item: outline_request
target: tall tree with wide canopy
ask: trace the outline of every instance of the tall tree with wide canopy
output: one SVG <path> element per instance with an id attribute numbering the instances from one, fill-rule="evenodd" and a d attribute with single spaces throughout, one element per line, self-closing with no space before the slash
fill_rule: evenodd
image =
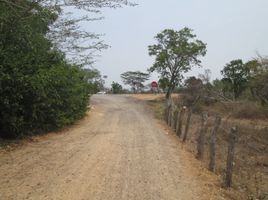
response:
<path id="1" fill-rule="evenodd" d="M 160 33 L 156 35 L 157 44 L 151 45 L 148 47 L 150 56 L 155 56 L 155 61 L 152 67 L 149 68 L 150 73 L 155 71 L 161 74 L 161 78 L 168 79 L 168 87 L 166 95 L 166 98 L 169 99 L 172 92 L 176 86 L 180 83 L 183 78 L 183 73 L 187 72 L 194 66 L 200 66 L 201 61 L 198 57 L 205 56 L 206 52 L 206 44 L 200 40 L 196 39 L 196 35 L 193 34 L 191 29 L 186 27 L 178 31 L 170 29 L 165 29 Z"/>
<path id="2" fill-rule="evenodd" d="M 144 87 L 143 83 L 147 80 L 149 79 L 150 75 L 148 73 L 144 73 L 139 71 L 128 71 L 126 72 L 121 74 L 121 77 L 124 84 L 129 85 L 130 85 L 134 92 L 138 91 L 139 90 Z"/>

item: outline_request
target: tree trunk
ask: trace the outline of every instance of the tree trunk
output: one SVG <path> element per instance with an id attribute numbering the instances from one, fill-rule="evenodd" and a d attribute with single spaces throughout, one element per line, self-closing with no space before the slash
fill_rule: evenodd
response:
<path id="1" fill-rule="evenodd" d="M 170 99 L 171 97 L 171 89 L 169 88 L 166 94 L 166 99 Z"/>

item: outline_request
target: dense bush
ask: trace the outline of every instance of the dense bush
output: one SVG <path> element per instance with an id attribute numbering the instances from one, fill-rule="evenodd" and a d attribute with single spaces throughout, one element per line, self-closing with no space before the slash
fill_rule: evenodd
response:
<path id="1" fill-rule="evenodd" d="M 80 66 L 71 65 L 66 62 L 63 54 L 58 51 L 53 49 L 51 42 L 45 37 L 51 23 L 55 21 L 57 16 L 37 4 L 26 1 L 20 1 L 20 5 L 12 8 L 7 4 L 0 2 L 0 17 L 1 21 L 0 30 L 0 127 L 0 137 L 15 137 L 27 134 L 32 134 L 59 128 L 71 123 L 75 120 L 83 116 L 87 108 L 90 85 L 85 72 Z"/>

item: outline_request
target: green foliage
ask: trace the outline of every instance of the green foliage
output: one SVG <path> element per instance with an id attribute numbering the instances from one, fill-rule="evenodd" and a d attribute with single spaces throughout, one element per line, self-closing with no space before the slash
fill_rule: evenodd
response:
<path id="1" fill-rule="evenodd" d="M 253 97 L 259 99 L 262 104 L 263 105 L 268 104 L 268 58 L 259 56 L 259 57 L 250 61 L 245 64 L 248 68 L 250 72 L 249 87 L 250 90 Z"/>
<path id="2" fill-rule="evenodd" d="M 85 78 L 89 85 L 90 89 L 90 94 L 95 94 L 101 90 L 103 90 L 105 81 L 102 78 L 100 71 L 99 71 L 96 69 L 90 69 L 86 68 L 88 69 L 84 69 L 85 74 L 86 72 L 86 76 Z"/>
<path id="3" fill-rule="evenodd" d="M 37 11 L 38 5 L 42 5 L 42 9 L 47 10 L 47 15 L 51 15 L 51 13 L 59 18 L 53 23 L 49 27 L 50 30 L 46 36 L 52 41 L 54 45 L 68 56 L 68 61 L 71 63 L 89 65 L 95 62 L 93 58 L 100 50 L 110 47 L 100 39 L 102 35 L 83 30 L 81 24 L 86 22 L 104 19 L 101 15 L 101 8 L 118 8 L 125 5 L 129 6 L 133 6 L 137 5 L 126 0 L 85 0 L 81 1 L 75 0 L 37 0 L 33 1 L 25 0 L 1 0 L 1 5 L 5 5 L 2 8 L 11 13 L 18 13 L 18 16 L 23 20 L 28 20 L 28 16 L 32 13 Z M 49 28 L 42 25 L 44 23 L 35 23 L 35 27 L 43 26 L 41 27 Z M 79 12 L 79 15 L 75 14 Z"/>
<path id="4" fill-rule="evenodd" d="M 231 91 L 232 89 L 234 99 L 237 99 L 242 93 L 245 89 L 246 89 L 249 78 L 249 68 L 245 65 L 241 59 L 237 59 L 239 60 L 234 60 L 229 63 L 226 64 L 224 68 L 221 72 L 224 77 L 224 81 L 229 83 L 231 86 Z"/>
<path id="5" fill-rule="evenodd" d="M 123 92 L 123 88 L 121 84 L 120 86 L 120 84 L 116 82 L 112 82 L 111 87 L 112 85 L 112 93 L 115 94 L 119 94 Z"/>
<path id="6" fill-rule="evenodd" d="M 155 56 L 155 61 L 153 65 L 149 70 L 151 72 L 155 71 L 161 74 L 161 79 L 169 80 L 168 88 L 166 98 L 169 98 L 171 93 L 174 89 L 181 81 L 183 78 L 183 73 L 187 72 L 194 66 L 200 66 L 201 62 L 199 59 L 200 56 L 205 56 L 206 52 L 206 44 L 196 38 L 196 35 L 193 34 L 191 29 L 185 27 L 178 31 L 167 29 L 158 34 L 155 38 L 157 40 L 157 44 L 148 46 L 150 56 Z"/>
<path id="7" fill-rule="evenodd" d="M 57 16 L 53 13 L 35 3 L 23 0 L 12 6 L 8 3 L 0 2 L 0 17 L 1 21 L 0 30 L 0 109 L 0 137 L 15 137 L 30 134 L 38 133 L 54 129 L 60 128 L 73 122 L 84 115 L 88 104 L 89 85 L 87 80 L 85 71 L 78 66 L 67 64 L 63 54 L 53 49 L 51 42 L 45 37 L 50 25 L 56 20 Z"/>
<path id="8" fill-rule="evenodd" d="M 233 98 L 232 86 L 230 81 L 228 79 L 224 79 L 218 80 L 220 79 L 215 79 L 212 84 L 213 90 L 214 90 L 220 95 L 227 98 Z"/>
<path id="9" fill-rule="evenodd" d="M 268 104 L 268 72 L 264 72 L 266 73 L 259 74 L 251 79 L 250 86 L 251 91 L 254 97 L 256 97 L 261 101 L 262 105 L 267 104 Z"/>
<path id="10" fill-rule="evenodd" d="M 135 92 L 140 90 L 144 87 L 143 83 L 147 80 L 148 80 L 150 75 L 149 74 L 138 71 L 128 71 L 126 72 L 121 74 L 121 77 L 124 84 L 129 85 L 131 86 L 133 91 Z"/>
<path id="11" fill-rule="evenodd" d="M 160 78 L 158 82 L 159 83 L 159 87 L 164 91 L 168 91 L 167 90 L 169 87 L 169 80 L 166 78 Z"/>

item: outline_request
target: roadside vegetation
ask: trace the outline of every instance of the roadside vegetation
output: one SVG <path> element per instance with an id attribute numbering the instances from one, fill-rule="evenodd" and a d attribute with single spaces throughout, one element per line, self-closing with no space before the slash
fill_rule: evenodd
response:
<path id="1" fill-rule="evenodd" d="M 0 138 L 16 138 L 24 136 L 37 134 L 59 129 L 74 122 L 84 116 L 87 110 L 90 95 L 95 93 L 103 87 L 103 81 L 98 70 L 93 69 L 88 65 L 93 63 L 93 53 L 108 47 L 101 41 L 99 41 L 99 35 L 94 33 L 88 33 L 79 29 L 79 22 L 96 20 L 91 13 L 97 13 L 101 7 L 110 7 L 114 8 L 123 5 L 131 5 L 126 1 L 109 0 L 101 1 L 50 1 L 46 0 L 34 1 L 23 0 L 19 1 L 0 1 L 0 109 Z M 65 8 L 69 8 L 87 11 L 83 17 L 77 19 L 75 16 L 65 12 Z M 85 44 L 86 40 L 90 42 Z"/>
<path id="2" fill-rule="evenodd" d="M 219 112 L 230 117 L 242 119 L 260 119 L 264 120 L 268 118 L 268 92 L 268 84 L 267 86 L 268 78 L 268 58 L 259 56 L 245 63 L 240 59 L 231 61 L 224 66 L 221 72 L 223 75 L 223 79 L 210 80 L 210 71 L 208 70 L 203 74 L 199 75 L 199 77 L 190 77 L 185 80 L 182 87 L 179 90 L 184 96 L 185 101 L 187 105 L 192 106 L 193 102 L 195 103 L 194 108 L 195 110 L 199 110 L 203 107 L 212 110 L 215 112 Z"/>
<path id="3" fill-rule="evenodd" d="M 199 41 L 198 44 L 192 43 L 192 30 L 185 28 L 178 31 L 166 30 L 157 35 L 157 44 L 149 47 L 149 54 L 155 56 L 155 62 L 149 70 L 158 72 L 160 76 L 159 83 L 159 87 L 164 91 L 165 95 L 153 95 L 150 97 L 137 97 L 147 101 L 149 105 L 153 110 L 157 119 L 166 120 L 168 125 L 171 127 L 170 131 L 174 131 L 182 140 L 184 147 L 196 155 L 198 151 L 197 147 L 200 135 L 201 119 L 206 113 L 207 119 L 204 140 L 205 155 L 201 160 L 205 166 L 208 166 L 209 154 L 209 146 L 211 138 L 211 134 L 217 117 L 222 119 L 217 137 L 216 160 L 216 167 L 213 171 L 219 175 L 223 175 L 222 181 L 226 172 L 227 149 L 229 148 L 230 137 L 229 132 L 233 126 L 237 131 L 235 143 L 235 158 L 232 164 L 234 167 L 232 189 L 225 193 L 233 199 L 267 199 L 267 170 L 268 162 L 267 158 L 268 132 L 268 58 L 264 56 L 258 55 L 254 58 L 248 61 L 237 59 L 230 61 L 223 66 L 221 71 L 222 79 L 211 80 L 211 71 L 207 69 L 197 77 L 193 76 L 184 78 L 185 74 L 194 66 L 202 64 L 197 58 L 205 54 L 205 44 Z M 174 38 L 180 38 L 183 32 L 183 38 L 182 42 L 174 40 Z M 194 50 L 202 50 L 200 54 L 189 49 L 189 45 Z M 197 63 L 192 63 L 186 59 L 188 56 Z M 173 125 L 178 122 L 181 125 Z M 185 112 L 188 113 L 186 118 Z M 190 115 L 190 122 L 188 119 Z"/>
<path id="4" fill-rule="evenodd" d="M 254 58 L 246 62 L 240 59 L 233 60 L 222 67 L 221 73 L 223 77 L 222 79 L 211 80 L 211 71 L 208 69 L 197 77 L 194 76 L 185 78 L 185 73 L 189 71 L 196 66 L 202 66 L 200 58 L 206 55 L 206 44 L 197 38 L 191 29 L 186 27 L 177 31 L 170 29 L 164 30 L 156 35 L 156 44 L 148 46 L 149 55 L 154 57 L 155 61 L 152 66 L 147 70 L 150 72 L 158 72 L 160 78 L 158 82 L 159 88 L 166 93 L 166 108 L 170 103 L 172 93 L 180 93 L 183 97 L 184 104 L 193 108 L 193 110 L 201 110 L 201 107 L 208 107 L 212 110 L 214 106 L 216 111 L 217 110 L 237 118 L 258 119 L 267 119 L 268 115 L 268 58 L 263 56 L 258 55 Z"/>

